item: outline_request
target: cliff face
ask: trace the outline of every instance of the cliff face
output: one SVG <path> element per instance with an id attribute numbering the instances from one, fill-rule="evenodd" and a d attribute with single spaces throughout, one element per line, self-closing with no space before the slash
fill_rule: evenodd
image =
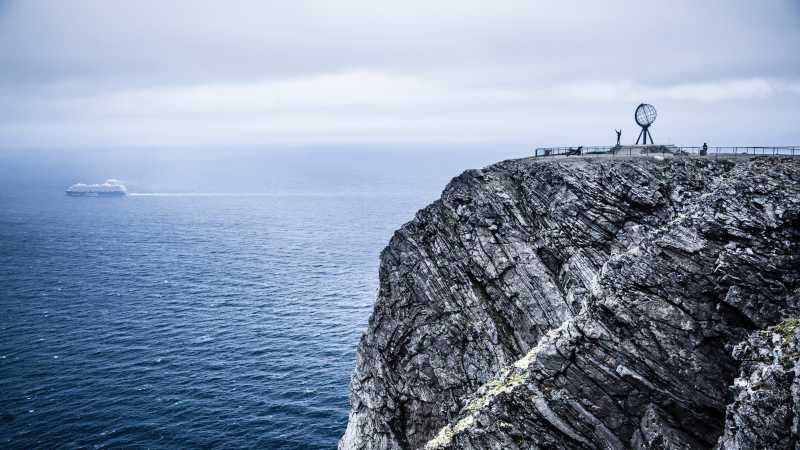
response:
<path id="1" fill-rule="evenodd" d="M 796 327 L 800 311 L 800 161 L 789 158 L 680 158 L 662 160 L 589 158 L 507 161 L 454 178 L 438 200 L 397 231 L 381 256 L 380 289 L 368 328 L 361 341 L 351 385 L 352 413 L 339 449 L 506 449 L 527 448 L 570 449 L 795 448 L 800 412 L 800 371 Z"/>

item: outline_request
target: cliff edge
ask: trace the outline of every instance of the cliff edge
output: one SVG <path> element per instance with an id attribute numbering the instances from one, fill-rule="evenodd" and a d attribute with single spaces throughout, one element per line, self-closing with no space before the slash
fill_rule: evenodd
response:
<path id="1" fill-rule="evenodd" d="M 367 329 L 360 343 L 350 393 L 352 409 L 339 449 L 695 449 L 796 448 L 800 413 L 799 325 L 800 309 L 800 159 L 772 157 L 678 157 L 665 160 L 585 158 L 511 160 L 461 174 L 447 186 L 441 197 L 395 233 L 381 257 L 379 294 Z"/>

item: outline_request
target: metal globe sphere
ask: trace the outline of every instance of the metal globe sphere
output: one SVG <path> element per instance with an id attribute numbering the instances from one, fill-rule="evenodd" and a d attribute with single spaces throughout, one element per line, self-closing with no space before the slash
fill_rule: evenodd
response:
<path id="1" fill-rule="evenodd" d="M 635 120 L 638 125 L 642 127 L 646 127 L 650 125 L 656 120 L 657 114 L 655 107 L 653 105 L 641 103 L 636 109 L 635 112 Z"/>

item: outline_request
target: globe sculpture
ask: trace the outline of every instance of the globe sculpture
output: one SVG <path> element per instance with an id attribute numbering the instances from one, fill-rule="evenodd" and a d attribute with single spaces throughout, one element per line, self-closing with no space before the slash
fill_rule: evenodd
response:
<path id="1" fill-rule="evenodd" d="M 649 131 L 649 128 L 655 120 L 657 116 L 657 111 L 653 105 L 642 103 L 635 109 L 635 121 L 642 129 L 642 130 L 637 138 L 636 144 L 638 145 L 641 139 L 644 145 L 647 145 L 649 136 L 650 144 L 654 144 L 652 136 Z"/>

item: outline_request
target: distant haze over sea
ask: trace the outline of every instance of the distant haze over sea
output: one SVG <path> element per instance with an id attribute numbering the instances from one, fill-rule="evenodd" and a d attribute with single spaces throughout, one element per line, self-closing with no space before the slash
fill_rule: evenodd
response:
<path id="1" fill-rule="evenodd" d="M 73 183 L 97 183 L 109 178 L 121 179 L 131 193 L 264 193 L 297 192 L 369 192 L 428 191 L 438 193 L 449 179 L 467 169 L 478 168 L 503 159 L 531 156 L 533 147 L 492 148 L 472 146 L 455 147 L 407 148 L 401 146 L 368 147 L 349 147 L 271 149 L 257 148 L 182 148 L 31 150 L 11 150 L 0 152 L 0 187 L 9 194 L 18 191 L 61 191 Z"/>

